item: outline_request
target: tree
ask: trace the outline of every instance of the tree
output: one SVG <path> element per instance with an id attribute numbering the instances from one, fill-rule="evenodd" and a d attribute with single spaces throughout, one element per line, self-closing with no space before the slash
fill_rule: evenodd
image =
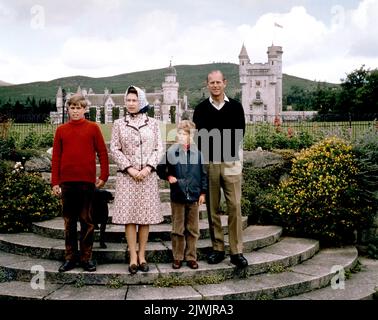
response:
<path id="1" fill-rule="evenodd" d="M 353 113 L 358 113 L 362 111 L 364 103 L 364 92 L 363 88 L 367 82 L 367 78 L 369 71 L 364 68 L 366 66 L 362 65 L 361 67 L 348 74 L 346 79 L 341 83 L 342 91 L 341 98 L 340 100 L 341 106 L 339 106 L 340 112 L 342 108 L 343 114 L 348 112 Z"/>
<path id="2" fill-rule="evenodd" d="M 174 125 L 175 121 L 176 112 L 175 110 L 175 106 L 171 106 L 170 109 L 170 115 L 171 123 L 173 123 Z"/>

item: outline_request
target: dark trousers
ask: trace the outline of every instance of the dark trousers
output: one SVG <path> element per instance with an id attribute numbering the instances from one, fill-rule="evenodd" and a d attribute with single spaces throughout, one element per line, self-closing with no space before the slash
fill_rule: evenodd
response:
<path id="1" fill-rule="evenodd" d="M 93 183 L 83 182 L 66 182 L 61 185 L 62 192 L 63 214 L 65 229 L 65 260 L 76 260 L 78 257 L 77 222 L 80 221 L 80 260 L 82 263 L 91 259 L 94 236 L 94 225 L 92 219 L 92 205 L 94 197 L 95 186 Z"/>

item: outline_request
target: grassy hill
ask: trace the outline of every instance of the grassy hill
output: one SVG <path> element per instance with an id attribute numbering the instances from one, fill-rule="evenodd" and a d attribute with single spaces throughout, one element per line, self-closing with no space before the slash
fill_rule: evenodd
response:
<path id="1" fill-rule="evenodd" d="M 88 89 L 92 88 L 95 93 L 102 93 L 106 87 L 116 93 L 123 93 L 127 87 L 131 84 L 145 88 L 147 92 L 152 92 L 156 88 L 161 88 L 167 68 L 153 70 L 143 71 L 117 75 L 109 77 L 95 78 L 80 76 L 74 76 L 56 79 L 51 81 L 43 82 L 35 82 L 17 85 L 2 87 L 0 85 L 0 100 L 2 104 L 9 99 L 13 101 L 18 100 L 23 101 L 29 96 L 34 96 L 36 100 L 43 99 L 55 100 L 55 97 L 58 87 L 61 86 L 67 91 L 76 92 L 78 86 Z M 194 105 L 200 100 L 203 95 L 207 96 L 207 91 L 205 82 L 207 74 L 214 69 L 218 69 L 222 70 L 228 81 L 227 93 L 230 97 L 234 97 L 237 92 L 240 92 L 239 75 L 239 65 L 230 63 L 211 63 L 213 64 L 193 65 L 181 65 L 175 66 L 177 73 L 177 80 L 180 84 L 179 91 L 180 97 L 185 93 L 188 97 L 190 105 Z M 316 87 L 316 82 L 284 74 L 283 77 L 283 94 L 287 93 L 291 86 L 295 85 L 302 88 L 311 90 Z"/>

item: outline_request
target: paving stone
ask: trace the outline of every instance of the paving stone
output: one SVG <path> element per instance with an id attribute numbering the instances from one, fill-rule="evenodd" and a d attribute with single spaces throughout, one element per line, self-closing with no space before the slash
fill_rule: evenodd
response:
<path id="1" fill-rule="evenodd" d="M 45 299 L 48 300 L 124 300 L 126 295 L 127 289 L 127 285 L 117 289 L 104 286 L 86 285 L 82 287 L 76 287 L 72 285 L 65 285 L 62 287 L 48 295 Z"/>
<path id="2" fill-rule="evenodd" d="M 189 286 L 183 286 L 170 288 L 162 287 L 156 287 L 145 285 L 140 286 L 130 286 L 126 296 L 126 300 L 187 300 L 185 299 L 194 300 L 201 300 L 202 296 L 191 287 Z"/>
<path id="3" fill-rule="evenodd" d="M 6 282 L 0 283 L 0 299 L 4 300 L 33 299 L 42 299 L 62 286 L 58 284 L 53 284 L 45 283 L 44 289 L 33 289 L 30 282 L 15 281 Z"/>

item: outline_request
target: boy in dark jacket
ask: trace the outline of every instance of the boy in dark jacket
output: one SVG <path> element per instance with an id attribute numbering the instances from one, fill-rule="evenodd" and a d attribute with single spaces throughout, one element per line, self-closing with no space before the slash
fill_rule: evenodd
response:
<path id="1" fill-rule="evenodd" d="M 162 161 L 157 167 L 157 172 L 160 178 L 169 181 L 170 185 L 170 192 L 172 216 L 172 232 L 171 236 L 172 242 L 173 259 L 172 268 L 179 269 L 182 265 L 183 259 L 191 269 L 198 269 L 197 256 L 197 249 L 196 244 L 199 237 L 199 206 L 205 202 L 205 196 L 207 189 L 207 176 L 204 168 L 202 155 L 193 142 L 193 132 L 195 128 L 195 124 L 188 120 L 184 120 L 178 124 L 177 131 L 177 137 L 178 143 L 170 147 Z"/>

